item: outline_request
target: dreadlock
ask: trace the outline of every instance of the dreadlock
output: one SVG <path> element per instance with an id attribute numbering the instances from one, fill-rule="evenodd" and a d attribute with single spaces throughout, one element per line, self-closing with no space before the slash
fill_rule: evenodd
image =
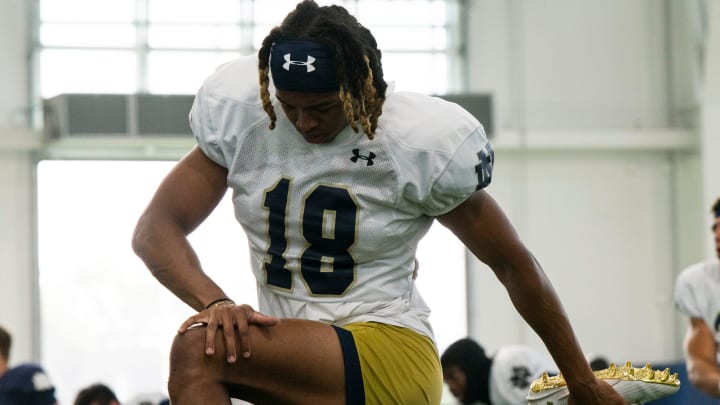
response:
<path id="1" fill-rule="evenodd" d="M 269 59 L 271 47 L 274 42 L 281 39 L 303 39 L 324 43 L 333 51 L 340 97 L 346 118 L 353 130 L 358 133 L 357 121 L 369 139 L 373 140 L 384 101 L 387 85 L 384 80 L 381 62 L 381 53 L 371 32 L 357 21 L 345 8 L 336 5 L 319 7 L 314 0 L 305 0 L 298 4 L 295 10 L 289 13 L 280 25 L 272 29 L 263 41 L 258 53 L 258 60 L 260 91 L 263 107 L 270 118 L 269 129 L 274 129 L 277 118 L 270 99 L 269 90 Z"/>

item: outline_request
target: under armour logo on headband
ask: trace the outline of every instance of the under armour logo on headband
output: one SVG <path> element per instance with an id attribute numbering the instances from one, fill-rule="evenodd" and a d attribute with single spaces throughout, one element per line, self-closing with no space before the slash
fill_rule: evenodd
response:
<path id="1" fill-rule="evenodd" d="M 273 43 L 270 53 L 270 68 L 274 86 L 281 90 L 307 92 L 325 92 L 338 90 L 339 86 L 336 76 L 334 55 L 330 47 L 322 43 L 309 40 L 282 39 Z"/>
<path id="2" fill-rule="evenodd" d="M 291 55 L 292 54 L 288 53 L 283 56 L 286 62 L 282 66 L 285 70 L 290 71 L 290 65 L 306 66 L 308 73 L 316 70 L 314 66 L 313 67 L 313 63 L 317 59 L 310 55 L 307 55 L 307 61 L 301 61 L 291 60 Z"/>

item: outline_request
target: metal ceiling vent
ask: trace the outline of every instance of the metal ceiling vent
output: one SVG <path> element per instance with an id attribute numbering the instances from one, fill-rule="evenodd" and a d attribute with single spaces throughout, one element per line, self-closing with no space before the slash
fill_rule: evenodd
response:
<path id="1" fill-rule="evenodd" d="M 49 140 L 71 137 L 149 137 L 192 136 L 188 123 L 188 116 L 194 97 L 193 95 L 120 94 L 62 94 L 43 101 L 43 111 L 44 137 Z"/>

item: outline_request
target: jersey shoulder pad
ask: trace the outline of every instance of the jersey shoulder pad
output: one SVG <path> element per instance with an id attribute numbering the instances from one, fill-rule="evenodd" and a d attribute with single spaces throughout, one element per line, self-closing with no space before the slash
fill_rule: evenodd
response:
<path id="1" fill-rule="evenodd" d="M 228 167 L 234 155 L 240 138 L 250 130 L 269 120 L 268 116 L 263 109 L 259 93 L 257 66 L 256 58 L 244 57 L 221 65 L 214 73 L 207 78 L 195 97 L 189 116 L 189 123 L 198 144 L 208 157 L 222 166 Z"/>
<path id="2" fill-rule="evenodd" d="M 681 312 L 690 317 L 703 317 L 702 309 L 703 305 L 703 301 L 709 301 L 713 298 L 707 294 L 708 289 L 703 288 L 710 280 L 706 271 L 707 263 L 697 263 L 688 267 L 679 274 L 675 282 L 674 295 L 674 300 L 676 308 Z"/>
<path id="3" fill-rule="evenodd" d="M 392 141 L 397 150 L 398 166 L 405 184 L 404 191 L 404 198 L 418 205 L 424 214 L 434 216 L 446 213 L 466 199 L 471 193 L 490 184 L 494 159 L 494 152 L 485 134 L 483 127 L 471 114 L 458 105 L 438 98 L 410 93 L 393 93 L 388 99 L 388 107 L 384 112 L 380 136 L 387 135 Z"/>
<path id="4" fill-rule="evenodd" d="M 226 98 L 248 104 L 261 106 L 261 101 L 259 95 L 257 57 L 243 56 L 220 65 L 211 75 L 207 77 L 202 86 L 205 95 L 221 98 Z"/>
<path id="5" fill-rule="evenodd" d="M 435 97 L 409 92 L 395 92 L 389 94 L 383 108 L 380 124 L 382 129 L 407 146 L 417 148 L 430 149 L 445 153 L 452 153 L 463 142 L 470 132 L 481 126 L 478 120 L 457 104 Z"/>

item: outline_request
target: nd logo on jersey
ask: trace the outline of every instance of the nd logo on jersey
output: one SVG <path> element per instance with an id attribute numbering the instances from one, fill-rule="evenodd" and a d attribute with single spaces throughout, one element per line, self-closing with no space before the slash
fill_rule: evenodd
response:
<path id="1" fill-rule="evenodd" d="M 494 151 L 488 141 L 484 148 L 477 153 L 477 156 L 480 162 L 475 166 L 475 170 L 478 180 L 478 185 L 476 186 L 476 190 L 480 190 L 490 184 L 491 180 L 492 171 L 494 163 Z"/>

